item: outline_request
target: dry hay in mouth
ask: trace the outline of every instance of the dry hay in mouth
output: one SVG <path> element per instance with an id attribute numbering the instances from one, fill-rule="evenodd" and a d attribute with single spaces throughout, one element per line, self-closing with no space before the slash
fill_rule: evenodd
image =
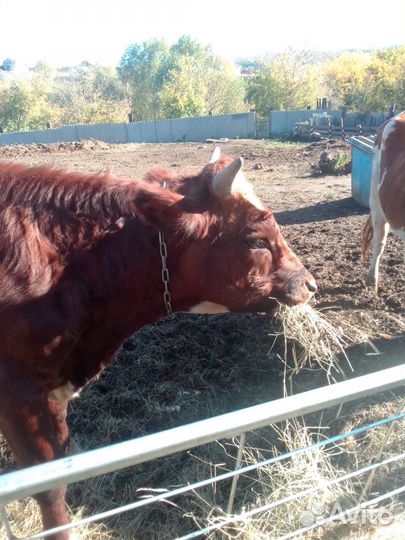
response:
<path id="1" fill-rule="evenodd" d="M 344 373 L 339 363 L 339 356 L 346 360 L 351 370 L 353 370 L 345 351 L 348 346 L 356 342 L 361 332 L 357 329 L 350 327 L 344 329 L 340 326 L 336 326 L 323 314 L 306 303 L 292 307 L 282 306 L 278 313 L 278 318 L 281 324 L 281 334 L 284 338 L 285 344 L 285 362 L 292 376 L 305 367 L 313 367 L 315 363 L 326 372 L 328 379 L 336 380 L 333 375 L 339 373 L 344 377 Z"/>

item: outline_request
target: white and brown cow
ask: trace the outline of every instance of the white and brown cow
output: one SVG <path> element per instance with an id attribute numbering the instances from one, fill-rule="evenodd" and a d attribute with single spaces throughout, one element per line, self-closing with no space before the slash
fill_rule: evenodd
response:
<path id="1" fill-rule="evenodd" d="M 388 233 L 390 230 L 401 239 L 405 241 L 405 111 L 383 123 L 377 131 L 374 148 L 370 200 L 370 208 L 371 212 L 364 229 L 363 242 L 363 258 L 367 252 L 371 242 L 372 246 L 371 262 L 366 277 L 366 284 L 377 290 L 380 259 L 386 243 Z"/>

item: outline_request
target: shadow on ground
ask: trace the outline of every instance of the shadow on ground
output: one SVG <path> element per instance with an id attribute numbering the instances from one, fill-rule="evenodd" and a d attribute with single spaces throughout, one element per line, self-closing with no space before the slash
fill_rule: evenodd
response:
<path id="1" fill-rule="evenodd" d="M 331 220 L 352 215 L 364 215 L 369 212 L 367 208 L 362 207 L 355 202 L 351 197 L 347 197 L 347 198 L 321 203 L 292 210 L 275 213 L 276 220 L 280 225 L 291 224 L 301 224 L 319 221 Z"/>

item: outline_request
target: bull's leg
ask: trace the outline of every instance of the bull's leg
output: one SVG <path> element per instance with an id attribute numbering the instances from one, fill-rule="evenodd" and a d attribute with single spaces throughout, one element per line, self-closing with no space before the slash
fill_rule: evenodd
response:
<path id="1" fill-rule="evenodd" d="M 23 394 L 24 388 L 19 388 L 20 392 L 11 399 L 7 399 L 7 404 L 2 399 L 0 414 L 0 428 L 13 450 L 19 466 L 26 467 L 63 457 L 68 453 L 69 437 L 66 421 L 67 402 L 57 403 L 49 401 L 45 398 L 35 398 L 29 401 Z M 44 530 L 68 523 L 68 518 L 65 500 L 66 487 L 62 486 L 34 496 L 41 509 Z M 67 531 L 47 537 L 53 540 L 67 540 L 73 537 Z"/>
<path id="2" fill-rule="evenodd" d="M 366 278 L 366 283 L 377 291 L 380 259 L 384 250 L 389 230 L 389 224 L 380 215 L 377 219 L 373 217 L 373 226 L 372 249 L 371 261 Z"/>

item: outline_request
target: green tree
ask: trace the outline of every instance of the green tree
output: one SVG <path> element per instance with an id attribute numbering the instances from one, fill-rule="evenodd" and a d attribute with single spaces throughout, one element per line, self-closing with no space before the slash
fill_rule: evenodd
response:
<path id="1" fill-rule="evenodd" d="M 313 104 L 319 91 L 320 85 L 317 67 L 313 65 L 311 53 L 305 50 L 297 50 L 289 49 L 270 59 L 265 59 L 260 65 L 254 76 L 248 81 L 247 98 L 250 103 L 254 104 L 259 116 L 266 117 L 269 110 L 280 110 L 304 108 Z"/>
<path id="2" fill-rule="evenodd" d="M 394 104 L 397 109 L 401 110 L 405 108 L 405 47 L 396 47 L 377 51 L 371 54 L 371 60 L 368 66 L 365 78 L 365 95 L 364 100 L 367 111 L 373 111 L 387 110 Z"/>
<path id="3" fill-rule="evenodd" d="M 204 46 L 188 36 L 183 36 L 169 48 L 164 42 L 155 40 L 133 45 L 126 50 L 122 58 L 118 69 L 120 78 L 124 82 L 135 120 L 146 120 L 158 117 L 169 118 L 203 115 L 209 112 L 216 114 L 245 110 L 243 81 L 236 77 L 229 65 L 213 53 L 210 47 Z"/>
<path id="4" fill-rule="evenodd" d="M 48 94 L 46 89 L 43 84 L 35 80 L 27 80 L 8 82 L 2 82 L 0 85 L 0 125 L 7 131 L 14 131 L 40 129 L 44 129 L 47 122 L 52 122 L 55 111 L 49 108 L 47 101 Z"/>
<path id="5" fill-rule="evenodd" d="M 364 54 L 349 54 L 345 53 L 327 63 L 324 72 L 324 80 L 330 96 L 338 107 L 350 110 L 363 111 L 365 104 L 365 92 L 366 78 L 369 61 L 369 57 Z"/>
<path id="6" fill-rule="evenodd" d="M 89 75 L 89 80 L 94 92 L 97 92 L 101 99 L 108 101 L 121 102 L 125 99 L 125 89 L 118 77 L 115 69 L 97 65 L 94 66 Z"/>
<path id="7" fill-rule="evenodd" d="M 159 108 L 158 94 L 162 87 L 167 69 L 169 50 L 165 42 L 160 40 L 152 40 L 129 46 L 122 57 L 118 67 L 118 71 L 121 81 L 125 84 L 128 97 L 131 104 L 133 116 L 135 120 L 148 120 L 157 117 Z"/>
<path id="8" fill-rule="evenodd" d="M 64 69 L 59 72 L 56 78 L 52 94 L 49 100 L 58 110 L 58 123 L 62 124 L 85 123 L 123 122 L 127 120 L 128 106 L 125 97 L 124 89 L 114 70 L 106 67 L 86 65 L 81 65 L 68 69 Z"/>
<path id="9" fill-rule="evenodd" d="M 186 56 L 192 58 L 196 61 L 204 64 L 211 63 L 215 57 L 214 56 L 210 47 L 208 46 L 204 46 L 192 38 L 191 36 L 183 35 L 179 39 L 170 49 L 170 59 L 175 65 L 176 61 Z"/>
<path id="10" fill-rule="evenodd" d="M 212 114 L 226 114 L 244 112 L 248 109 L 246 102 L 246 87 L 245 80 L 240 76 L 235 73 L 235 68 L 230 64 L 224 64 L 221 69 L 210 69 L 206 74 L 206 109 Z"/>
<path id="11" fill-rule="evenodd" d="M 280 110 L 281 106 L 281 102 L 282 88 L 275 75 L 272 64 L 268 62 L 263 62 L 253 77 L 248 81 L 247 88 L 247 99 L 250 104 L 254 105 L 256 111 L 260 117 L 267 117 L 269 110 Z"/>
<path id="12" fill-rule="evenodd" d="M 161 116 L 165 118 L 171 118 L 188 117 L 202 115 L 206 114 L 206 105 L 205 101 L 206 87 L 203 80 L 201 80 L 201 66 L 191 56 L 182 56 L 177 63 L 177 67 L 171 70 L 167 75 L 167 79 L 164 83 L 158 96 Z"/>

